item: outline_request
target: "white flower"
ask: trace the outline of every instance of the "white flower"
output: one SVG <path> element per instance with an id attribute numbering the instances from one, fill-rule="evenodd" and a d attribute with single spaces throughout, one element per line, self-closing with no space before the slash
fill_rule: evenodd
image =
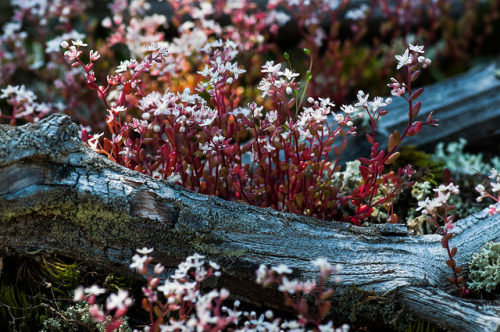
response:
<path id="1" fill-rule="evenodd" d="M 320 257 L 313 261 L 312 260 L 312 264 L 317 267 L 319 268 L 321 274 L 330 272 L 333 270 L 333 266 L 328 262 L 326 258 L 325 258 Z"/>
<path id="2" fill-rule="evenodd" d="M 262 116 L 262 114 L 263 106 L 258 106 L 260 107 L 256 107 L 253 112 L 254 117 L 259 118 L 263 117 Z"/>
<path id="3" fill-rule="evenodd" d="M 278 267 L 274 266 L 273 265 L 272 270 L 279 274 L 291 274 L 293 272 L 288 266 L 284 264 L 280 264 Z"/>
<path id="4" fill-rule="evenodd" d="M 289 281 L 287 277 L 283 277 L 282 280 L 282 285 L 280 285 L 278 289 L 282 292 L 287 292 L 291 294 L 294 294 L 297 288 L 299 288 L 299 284 L 298 280 L 295 280 Z"/>
<path id="5" fill-rule="evenodd" d="M 83 286 L 79 286 L 76 290 L 75 288 L 74 296 L 73 300 L 74 302 L 84 300 L 85 298 L 85 294 Z"/>
<path id="6" fill-rule="evenodd" d="M 266 114 L 266 118 L 269 123 L 274 123 L 278 118 L 278 114 L 276 110 L 272 110 L 274 111 L 271 111 Z"/>
<path id="7" fill-rule="evenodd" d="M 374 112 L 380 108 L 387 106 L 387 105 L 384 101 L 382 97 L 375 97 L 374 101 L 369 103 L 372 108 L 373 113 Z"/>
<path id="8" fill-rule="evenodd" d="M 106 305 L 107 310 L 120 309 L 126 306 L 126 307 L 130 307 L 132 304 L 132 300 L 128 297 L 129 295 L 127 290 L 121 289 L 120 289 L 117 294 L 113 293 L 108 297 Z"/>
<path id="9" fill-rule="evenodd" d="M 201 71 L 196 72 L 201 75 L 206 77 L 211 76 L 212 71 L 213 69 L 208 67 L 208 65 L 205 65 L 205 68 Z"/>
<path id="10" fill-rule="evenodd" d="M 498 176 L 498 172 L 497 172 L 496 168 L 492 168 L 490 173 L 489 178 L 492 179 L 496 178 Z"/>
<path id="11" fill-rule="evenodd" d="M 280 67 L 281 69 L 281 64 L 274 64 L 274 61 L 267 61 L 265 65 L 262 66 L 262 68 L 261 72 L 264 73 L 269 73 L 278 74 Z"/>
<path id="12" fill-rule="evenodd" d="M 98 151 L 99 138 L 105 133 L 99 133 L 101 134 L 96 134 L 92 135 L 93 137 L 86 142 L 93 151 Z"/>
<path id="13" fill-rule="evenodd" d="M 146 51 L 151 52 L 153 52 L 159 49 L 161 47 L 157 44 L 150 44 L 145 46 Z"/>
<path id="14" fill-rule="evenodd" d="M 358 101 L 354 106 L 359 107 L 367 106 L 367 101 L 369 97 L 369 94 L 364 95 L 366 94 L 361 90 L 359 90 L 357 95 Z"/>
<path id="15" fill-rule="evenodd" d="M 99 55 L 98 51 L 91 50 L 90 53 L 89 57 L 91 61 L 95 61 L 99 59 L 100 57 L 100 53 Z"/>
<path id="16" fill-rule="evenodd" d="M 435 198 L 435 200 L 436 200 L 442 204 L 447 202 L 450 196 L 450 192 L 448 192 L 438 191 L 438 197 Z"/>
<path id="17" fill-rule="evenodd" d="M 322 107 L 335 107 L 335 104 L 329 100 L 331 99 L 329 98 L 323 98 L 319 97 L 320 105 Z"/>
<path id="18" fill-rule="evenodd" d="M 391 95 L 396 96 L 401 96 L 405 94 L 405 87 L 401 87 L 403 88 L 395 88 L 391 91 Z"/>
<path id="19" fill-rule="evenodd" d="M 409 49 L 414 52 L 418 53 L 422 53 L 423 55 L 424 51 L 424 46 L 420 46 L 416 44 L 414 45 L 410 43 L 409 45 Z"/>
<path id="20" fill-rule="evenodd" d="M 75 46 L 70 46 L 69 50 L 64 53 L 65 56 L 67 57 L 71 60 L 73 60 L 79 57 L 82 53 L 82 52 L 77 50 Z"/>
<path id="21" fill-rule="evenodd" d="M 299 128 L 299 132 L 300 138 L 299 136 L 299 141 L 304 141 L 304 140 L 312 138 L 313 136 L 309 130 L 308 128 L 306 131 L 304 131 Z"/>
<path id="22" fill-rule="evenodd" d="M 343 105 L 342 104 L 341 109 L 344 113 L 349 114 L 355 112 L 357 110 L 354 106 L 350 105 Z"/>
<path id="23" fill-rule="evenodd" d="M 405 65 L 411 64 L 413 60 L 413 55 L 411 54 L 409 54 L 409 49 L 406 49 L 405 53 L 402 55 L 396 55 L 395 57 L 399 62 L 397 66 L 397 68 L 398 70 Z"/>
<path id="24" fill-rule="evenodd" d="M 149 254 L 153 252 L 154 248 L 150 248 L 144 247 L 141 249 L 136 249 L 137 252 L 141 254 L 145 255 Z"/>
<path id="25" fill-rule="evenodd" d="M 269 153 L 277 149 L 268 142 L 267 143 L 264 147 Z"/>
<path id="26" fill-rule="evenodd" d="M 419 211 L 422 210 L 422 214 L 426 215 L 427 214 L 428 214 L 427 208 L 426 210 L 428 204 L 430 201 L 428 197 L 425 197 L 427 198 L 423 201 L 418 201 L 418 206 L 415 210 L 415 211 Z"/>
<path id="27" fill-rule="evenodd" d="M 459 187 L 457 184 L 456 186 L 452 183 L 450 183 L 446 188 L 446 190 L 450 191 L 451 193 L 456 195 L 459 194 Z"/>
<path id="28" fill-rule="evenodd" d="M 121 112 L 127 111 L 127 108 L 124 106 L 117 106 L 113 108 L 112 108 L 116 113 Z"/>
<path id="29" fill-rule="evenodd" d="M 366 14 L 369 12 L 370 8 L 365 4 L 363 4 L 360 8 L 352 9 L 348 11 L 345 15 L 345 18 L 348 19 L 355 21 L 360 20 L 366 18 Z"/>
<path id="30" fill-rule="evenodd" d="M 492 191 L 495 192 L 500 191 L 500 183 L 491 183 Z"/>
<path id="31" fill-rule="evenodd" d="M 258 284 L 262 284 L 264 282 L 267 275 L 268 268 L 266 265 L 262 264 L 261 264 L 256 272 L 256 281 Z"/>
<path id="32" fill-rule="evenodd" d="M 481 194 L 483 197 L 486 193 L 485 187 L 482 184 L 478 184 L 475 188 L 475 190 Z"/>
<path id="33" fill-rule="evenodd" d="M 84 289 L 84 292 L 88 295 L 93 295 L 97 296 L 105 293 L 105 289 L 102 288 L 96 285 L 92 285 L 91 287 L 87 288 Z"/>
<path id="34" fill-rule="evenodd" d="M 144 267 L 144 263 L 146 262 L 149 257 L 147 256 L 140 256 L 136 254 L 132 257 L 133 263 L 130 264 L 130 268 L 134 269 L 135 268 L 138 270 L 142 269 Z"/>
<path id="35" fill-rule="evenodd" d="M 219 270 L 220 269 L 220 265 L 212 261 L 209 261 L 209 265 L 216 270 Z"/>
<path id="36" fill-rule="evenodd" d="M 286 77 L 287 80 L 291 80 L 295 77 L 299 76 L 299 73 L 295 73 L 295 72 L 290 70 L 287 68 L 286 67 L 284 71 L 280 71 L 279 70 L 278 75 Z"/>
<path id="37" fill-rule="evenodd" d="M 77 40 L 72 40 L 72 44 L 77 47 L 83 46 L 84 47 L 88 45 L 84 43 L 83 40 L 79 39 Z"/>

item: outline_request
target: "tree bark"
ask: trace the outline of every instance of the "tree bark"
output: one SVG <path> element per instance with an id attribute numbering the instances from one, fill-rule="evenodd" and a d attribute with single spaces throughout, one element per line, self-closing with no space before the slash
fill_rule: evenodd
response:
<path id="1" fill-rule="evenodd" d="M 275 290 L 265 290 L 254 283 L 256 270 L 260 264 L 275 265 L 286 264 L 294 270 L 294 276 L 302 280 L 315 278 L 318 271 L 309 263 L 317 257 L 326 257 L 332 264 L 343 264 L 342 283 L 337 289 L 333 315 L 360 324 L 371 324 L 373 314 L 396 327 L 410 315 L 427 320 L 450 330 L 471 331 L 500 331 L 500 306 L 491 302 L 466 300 L 449 295 L 453 289 L 445 279 L 451 272 L 445 263 L 447 256 L 438 235 L 408 237 L 405 225 L 375 225 L 363 228 L 344 223 L 328 222 L 227 201 L 194 193 L 178 186 L 131 171 L 108 160 L 83 145 L 78 135 L 78 129 L 68 116 L 57 114 L 37 123 L 18 127 L 0 125 L 0 244 L 3 254 L 12 253 L 53 252 L 110 270 L 131 275 L 128 265 L 136 247 L 154 247 L 157 260 L 169 268 L 173 268 L 188 255 L 198 252 L 222 264 L 223 270 L 218 282 L 239 298 L 253 304 L 274 308 L 282 308 L 282 300 Z M 455 257 L 466 273 L 472 254 L 487 242 L 500 240 L 500 218 L 482 212 L 457 222 L 451 244 L 459 249 Z"/>

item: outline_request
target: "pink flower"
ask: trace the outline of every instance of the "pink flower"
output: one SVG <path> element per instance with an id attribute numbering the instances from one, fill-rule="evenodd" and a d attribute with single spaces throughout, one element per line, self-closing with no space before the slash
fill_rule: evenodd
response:
<path id="1" fill-rule="evenodd" d="M 75 46 L 70 46 L 69 50 L 64 53 L 64 55 L 70 59 L 70 60 L 74 60 L 78 58 L 82 53 L 80 50 L 79 52 Z"/>

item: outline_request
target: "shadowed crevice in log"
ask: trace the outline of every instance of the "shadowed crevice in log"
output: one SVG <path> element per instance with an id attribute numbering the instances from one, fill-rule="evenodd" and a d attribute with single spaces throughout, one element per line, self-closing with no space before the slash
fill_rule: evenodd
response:
<path id="1" fill-rule="evenodd" d="M 378 225 L 362 228 L 343 223 L 328 222 L 227 201 L 194 193 L 175 185 L 148 177 L 120 166 L 93 152 L 81 143 L 75 126 L 65 115 L 54 115 L 37 123 L 20 127 L 0 126 L 0 243 L 4 255 L 13 252 L 51 251 L 117 273 L 132 275 L 129 264 L 135 248 L 155 247 L 154 257 L 168 268 L 174 268 L 187 256 L 197 252 L 221 264 L 223 269 L 218 285 L 226 287 L 236 296 L 250 303 L 283 310 L 282 301 L 276 291 L 263 289 L 254 283 L 256 270 L 260 264 L 275 265 L 287 264 L 301 280 L 314 279 L 318 271 L 309 263 L 318 257 L 326 257 L 332 264 L 343 264 L 342 284 L 338 286 L 333 306 L 337 311 L 334 316 L 346 318 L 356 309 L 356 323 L 369 325 L 374 319 L 369 311 L 388 324 L 409 314 L 431 321 L 451 330 L 494 331 L 500 328 L 499 306 L 490 305 L 485 301 L 472 303 L 447 294 L 453 290 L 445 279 L 450 273 L 445 263 L 447 256 L 438 235 L 415 237 L 408 236 L 403 225 Z M 457 222 L 451 244 L 458 247 L 457 262 L 467 270 L 472 254 L 488 241 L 500 241 L 500 217 L 482 212 Z M 353 285 L 361 289 L 361 293 L 352 293 Z"/>

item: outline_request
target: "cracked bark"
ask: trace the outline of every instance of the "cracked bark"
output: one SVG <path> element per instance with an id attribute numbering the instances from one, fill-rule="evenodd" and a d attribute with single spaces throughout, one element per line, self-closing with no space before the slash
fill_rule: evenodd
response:
<path id="1" fill-rule="evenodd" d="M 485 301 L 464 300 L 447 294 L 452 290 L 445 278 L 451 273 L 444 262 L 447 257 L 437 235 L 410 237 L 403 225 L 383 225 L 361 228 L 342 223 L 328 222 L 227 201 L 194 193 L 180 187 L 136 173 L 118 165 L 93 152 L 82 144 L 78 136 L 77 127 L 66 115 L 54 115 L 37 123 L 18 127 L 0 126 L 0 239 L 2 253 L 53 252 L 80 260 L 108 270 L 131 275 L 128 265 L 135 249 L 143 246 L 154 247 L 157 260 L 172 269 L 188 255 L 198 252 L 223 265 L 222 277 L 217 280 L 239 298 L 253 304 L 282 309 L 282 300 L 274 290 L 265 290 L 254 284 L 254 273 L 260 264 L 275 265 L 283 263 L 292 268 L 295 276 L 303 280 L 316 277 L 316 272 L 309 261 L 321 256 L 344 266 L 342 273 L 343 282 L 338 288 L 332 315 L 336 318 L 349 316 L 355 323 L 373 325 L 373 313 L 379 322 L 396 324 L 410 315 L 438 324 L 450 330 L 473 331 L 500 331 L 500 305 Z M 456 259 L 466 272 L 472 254 L 487 241 L 500 241 L 500 217 L 488 217 L 486 211 L 458 221 L 451 244 L 459 248 Z M 352 284 L 364 292 L 354 292 Z M 354 298 L 355 302 L 348 302 L 346 298 Z"/>

